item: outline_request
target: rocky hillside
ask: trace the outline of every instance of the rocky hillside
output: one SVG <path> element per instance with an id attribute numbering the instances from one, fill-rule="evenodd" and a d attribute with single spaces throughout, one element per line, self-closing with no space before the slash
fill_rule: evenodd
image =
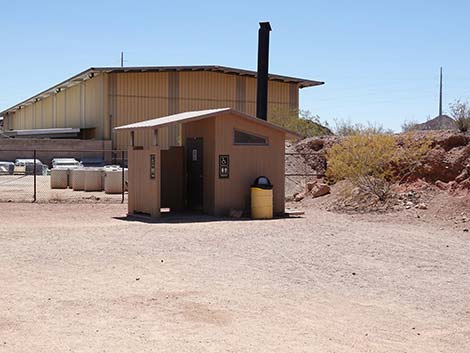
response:
<path id="1" fill-rule="evenodd" d="M 457 130 L 454 119 L 446 115 L 440 115 L 423 123 L 417 124 L 412 128 L 415 130 L 421 130 L 425 131 L 430 130 Z"/>
<path id="2" fill-rule="evenodd" d="M 431 149 L 423 159 L 420 166 L 403 183 L 413 183 L 419 180 L 434 185 L 443 190 L 451 192 L 457 192 L 461 190 L 470 190 L 470 134 L 466 134 L 455 131 L 417 131 L 413 137 L 417 139 L 431 139 Z M 304 154 L 305 155 L 290 156 L 286 156 L 286 173 L 313 173 L 324 174 L 327 167 L 327 160 L 326 153 L 331 146 L 339 142 L 342 138 L 335 136 L 326 136 L 305 139 L 287 147 L 287 151 Z M 299 177 L 297 179 L 287 178 L 286 187 L 286 196 L 290 196 L 304 189 L 309 178 Z"/>

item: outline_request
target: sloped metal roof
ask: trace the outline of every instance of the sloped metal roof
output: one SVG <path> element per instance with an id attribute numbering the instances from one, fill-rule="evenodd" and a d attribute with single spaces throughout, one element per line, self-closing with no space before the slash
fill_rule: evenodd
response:
<path id="1" fill-rule="evenodd" d="M 302 137 L 296 133 L 269 122 L 244 113 L 231 108 L 221 108 L 219 109 L 215 109 L 196 111 L 190 111 L 144 121 L 130 124 L 114 128 L 114 130 L 129 130 L 151 128 L 161 128 L 176 124 L 180 124 L 192 121 L 200 120 L 216 116 L 227 114 L 232 114 L 254 122 L 282 132 L 293 137 Z"/>
<path id="2" fill-rule="evenodd" d="M 133 72 L 160 72 L 183 71 L 207 71 L 239 75 L 244 76 L 257 77 L 257 72 L 255 71 L 241 69 L 222 66 L 209 65 L 203 66 L 157 66 L 135 67 L 92 67 L 74 76 L 35 95 L 0 112 L 0 117 L 9 112 L 14 111 L 25 105 L 30 104 L 47 97 L 65 88 L 73 86 L 83 81 L 91 78 L 100 73 Z M 291 83 L 296 83 L 301 88 L 323 85 L 324 82 L 293 77 L 274 74 L 269 74 L 269 80 Z"/>

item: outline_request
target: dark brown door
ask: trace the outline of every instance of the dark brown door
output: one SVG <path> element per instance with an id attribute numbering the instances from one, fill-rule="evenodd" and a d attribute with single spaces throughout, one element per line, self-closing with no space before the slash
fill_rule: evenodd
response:
<path id="1" fill-rule="evenodd" d="M 203 210 L 203 138 L 187 138 L 186 145 L 188 178 L 187 191 L 188 206 L 190 209 Z"/>

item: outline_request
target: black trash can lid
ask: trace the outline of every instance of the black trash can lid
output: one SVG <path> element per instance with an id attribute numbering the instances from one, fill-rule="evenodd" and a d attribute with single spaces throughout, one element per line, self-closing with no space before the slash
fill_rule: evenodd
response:
<path id="1" fill-rule="evenodd" d="M 270 181 L 266 176 L 260 176 L 256 178 L 252 186 L 264 189 L 272 189 L 273 187 L 273 186 Z"/>

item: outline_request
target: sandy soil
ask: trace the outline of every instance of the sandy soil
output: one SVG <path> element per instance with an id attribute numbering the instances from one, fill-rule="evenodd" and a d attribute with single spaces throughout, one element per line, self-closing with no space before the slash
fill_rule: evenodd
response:
<path id="1" fill-rule="evenodd" d="M 126 209 L 120 205 L 60 205 L 2 204 L 0 230 L 0 352 L 362 352 L 444 352 L 465 353 L 470 351 L 470 234 L 451 227 L 431 224 L 411 217 L 404 222 L 396 222 L 395 216 L 370 217 L 332 214 L 318 209 L 310 209 L 304 218 L 266 221 L 220 220 L 203 217 L 189 221 L 168 219 L 158 223 L 129 222 L 123 219 Z"/>

